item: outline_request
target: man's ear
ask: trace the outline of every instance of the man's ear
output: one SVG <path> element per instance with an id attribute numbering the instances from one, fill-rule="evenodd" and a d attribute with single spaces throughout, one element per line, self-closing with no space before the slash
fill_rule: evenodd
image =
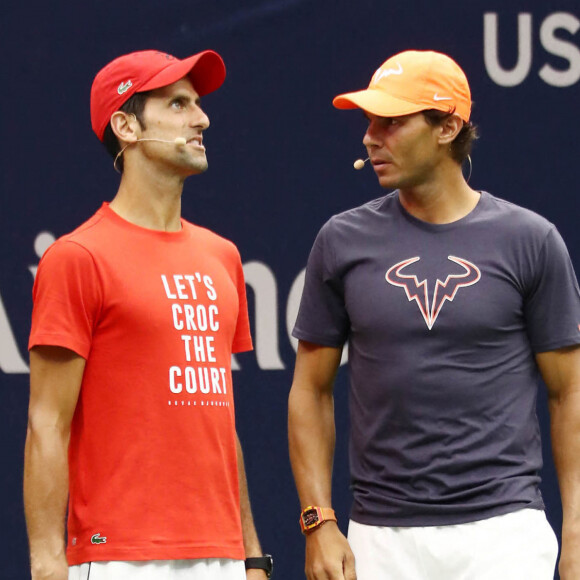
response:
<path id="1" fill-rule="evenodd" d="M 131 143 L 136 141 L 140 137 L 141 131 L 140 125 L 135 115 L 126 113 L 122 111 L 116 111 L 111 117 L 110 122 L 112 131 L 119 140 L 125 143 Z"/>
<path id="2" fill-rule="evenodd" d="M 462 119 L 457 115 L 454 114 L 449 116 L 442 121 L 440 125 L 439 144 L 448 144 L 454 141 L 454 140 L 463 127 L 464 123 Z"/>

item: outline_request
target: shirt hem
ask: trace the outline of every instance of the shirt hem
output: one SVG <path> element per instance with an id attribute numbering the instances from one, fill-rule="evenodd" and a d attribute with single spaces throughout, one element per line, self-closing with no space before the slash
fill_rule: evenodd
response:
<path id="1" fill-rule="evenodd" d="M 468 507 L 460 512 L 441 514 L 443 513 L 419 514 L 398 516 L 362 513 L 358 512 L 353 508 L 350 515 L 350 519 L 361 524 L 385 527 L 422 527 L 454 525 L 484 520 L 525 509 L 536 509 L 544 511 L 546 507 L 541 499 L 529 502 L 521 502 L 472 511 L 468 511 Z"/>
<path id="2" fill-rule="evenodd" d="M 94 549 L 74 551 L 70 550 L 66 553 L 69 566 L 78 565 L 93 561 L 139 561 L 162 560 L 180 560 L 218 558 L 241 560 L 245 560 L 245 552 L 243 548 L 229 548 L 211 546 L 205 547 L 186 548 L 182 547 L 166 548 L 136 547 L 132 548 L 128 547 L 104 550 L 99 547 Z"/>
<path id="3" fill-rule="evenodd" d="M 580 345 L 580 336 L 576 335 L 558 340 L 543 344 L 536 345 L 532 345 L 534 353 L 538 353 L 547 352 L 555 350 L 572 346 L 576 346 Z"/>
<path id="4" fill-rule="evenodd" d="M 344 341 L 337 339 L 330 338 L 317 335 L 310 334 L 310 333 L 301 331 L 300 329 L 294 328 L 291 335 L 295 338 L 316 344 L 324 346 L 334 347 L 336 348 L 344 346 Z"/>
<path id="5" fill-rule="evenodd" d="M 28 351 L 37 346 L 52 346 L 65 348 L 74 352 L 83 358 L 87 359 L 90 349 L 85 345 L 81 345 L 68 337 L 63 337 L 63 335 L 55 334 L 37 334 L 29 338 Z"/>

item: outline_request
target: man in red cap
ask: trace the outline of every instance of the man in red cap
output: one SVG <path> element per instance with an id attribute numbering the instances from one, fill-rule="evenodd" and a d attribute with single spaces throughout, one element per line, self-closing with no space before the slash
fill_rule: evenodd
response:
<path id="1" fill-rule="evenodd" d="M 219 580 L 266 579 L 272 572 L 272 558 L 262 554 L 251 514 L 241 449 L 235 430 L 231 354 L 252 349 L 242 266 L 237 248 L 230 242 L 181 218 L 181 196 L 185 179 L 208 169 L 203 134 L 210 125 L 199 98 L 219 88 L 226 75 L 220 55 L 209 50 L 182 60 L 158 51 L 140 51 L 117 58 L 96 74 L 91 93 L 91 119 L 95 133 L 111 153 L 122 176 L 116 196 L 84 224 L 52 245 L 41 259 L 35 283 L 30 350 L 31 384 L 28 433 L 25 456 L 25 508 L 30 545 L 32 579 L 148 580 L 161 578 Z M 68 498 L 68 524 L 65 543 L 64 521 Z"/>
<path id="2" fill-rule="evenodd" d="M 328 220 L 319 233 L 309 258 L 300 310 L 293 334 L 300 340 L 289 404 L 289 433 L 291 461 L 303 511 L 300 520 L 306 539 L 306 573 L 309 580 L 514 580 L 552 580 L 558 551 L 556 538 L 545 517 L 538 479 L 542 460 L 536 404 L 538 378 L 542 376 L 549 390 L 554 455 L 560 483 L 564 517 L 560 571 L 562 580 L 580 579 L 580 293 L 568 252 L 556 228 L 541 216 L 469 186 L 461 171 L 477 132 L 470 122 L 471 99 L 467 78 L 450 57 L 431 51 L 405 51 L 387 60 L 375 73 L 367 89 L 337 96 L 333 104 L 339 109 L 362 109 L 369 123 L 362 142 L 381 186 L 393 192 Z M 332 507 L 331 486 L 334 445 L 333 387 L 343 348 L 347 340 L 350 371 L 350 472 L 354 498 L 347 539 L 340 533 Z"/>

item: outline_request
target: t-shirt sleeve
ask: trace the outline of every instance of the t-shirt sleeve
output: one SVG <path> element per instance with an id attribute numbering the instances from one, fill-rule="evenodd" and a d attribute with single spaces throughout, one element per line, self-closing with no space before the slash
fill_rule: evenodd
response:
<path id="1" fill-rule="evenodd" d="M 86 359 L 90 351 L 93 331 L 97 323 L 102 301 L 102 289 L 93 258 L 86 249 L 72 241 L 57 241 L 47 251 L 40 261 L 33 289 L 33 307 L 31 332 L 29 340 L 29 349 L 39 345 L 48 345 L 68 348 Z"/>
<path id="2" fill-rule="evenodd" d="M 232 344 L 232 353 L 251 351 L 253 347 L 250 329 L 248 311 L 247 299 L 243 269 L 239 254 L 236 249 L 235 278 L 237 288 L 239 309 L 238 316 L 234 338 Z"/>
<path id="3" fill-rule="evenodd" d="M 538 258 L 533 284 L 525 300 L 525 316 L 531 345 L 534 352 L 544 352 L 580 343 L 580 292 L 578 283 L 568 251 L 562 238 L 554 226 L 548 234 Z"/>
<path id="4" fill-rule="evenodd" d="M 335 263 L 333 249 L 329 239 L 330 235 L 330 221 L 320 231 L 313 245 L 307 264 L 304 288 L 297 318 L 292 334 L 296 338 L 324 346 L 341 347 L 347 340 L 350 327 L 349 319 L 345 306 L 342 281 Z"/>

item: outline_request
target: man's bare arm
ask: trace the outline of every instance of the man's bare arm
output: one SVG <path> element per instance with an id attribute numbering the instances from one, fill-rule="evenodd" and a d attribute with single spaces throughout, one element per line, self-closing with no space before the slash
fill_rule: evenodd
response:
<path id="1" fill-rule="evenodd" d="M 24 478 L 24 504 L 30 551 L 32 580 L 67 580 L 68 568 L 65 553 L 65 517 L 68 494 L 68 449 L 71 421 L 76 407 L 86 360 L 69 350 L 58 347 L 42 346 L 33 348 L 30 354 L 30 394 L 28 426 L 25 449 Z"/>
<path id="2" fill-rule="evenodd" d="M 298 349 L 293 382 L 289 398 L 289 446 L 291 463 L 302 509 L 309 505 L 331 507 L 331 488 L 335 441 L 334 401 L 333 394 L 335 376 L 340 363 L 342 349 L 322 346 L 300 341 Z M 354 559 L 347 541 L 334 522 L 328 522 L 306 535 L 306 575 L 309 580 L 355 580 Z"/>
<path id="3" fill-rule="evenodd" d="M 249 495 L 242 448 L 239 439 L 236 434 L 237 457 L 238 467 L 238 475 L 240 499 L 240 507 L 242 526 L 243 539 L 246 558 L 253 557 L 260 557 L 263 555 L 253 518 Z M 266 580 L 266 575 L 265 571 L 257 569 L 249 569 L 246 574 L 247 580 Z"/>
<path id="4" fill-rule="evenodd" d="M 536 358 L 540 370 L 548 389 L 551 424 L 551 434 L 553 454 L 558 477 L 563 509 L 562 546 L 559 568 L 561 580 L 574 580 L 580 577 L 580 512 L 580 346 L 537 354 Z"/>

